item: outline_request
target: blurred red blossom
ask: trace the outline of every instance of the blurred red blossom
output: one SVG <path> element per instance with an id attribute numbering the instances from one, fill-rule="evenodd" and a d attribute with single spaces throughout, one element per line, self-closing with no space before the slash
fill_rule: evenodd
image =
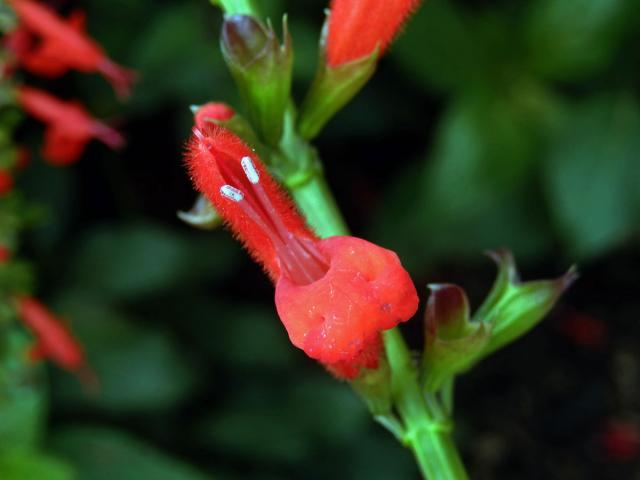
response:
<path id="1" fill-rule="evenodd" d="M 602 347 L 607 338 L 608 331 L 607 326 L 604 322 L 597 318 L 579 311 L 571 310 L 566 313 L 561 319 L 559 326 L 559 331 L 575 344 L 583 347 L 596 349 Z"/>
<path id="2" fill-rule="evenodd" d="M 9 249 L 9 248 L 4 245 L 0 245 L 0 264 L 6 263 L 10 258 L 11 257 L 11 253 Z"/>
<path id="3" fill-rule="evenodd" d="M 57 98 L 44 91 L 29 87 L 23 86 L 18 88 L 18 102 L 26 112 L 47 125 L 42 153 L 45 160 L 55 165 L 66 165 L 74 162 L 79 159 L 87 143 L 93 138 L 99 140 L 114 150 L 124 146 L 125 141 L 121 134 L 114 129 L 95 119 L 77 101 L 64 101 Z"/>
<path id="4" fill-rule="evenodd" d="M 98 72 L 106 78 L 119 96 L 124 97 L 130 94 L 131 85 L 135 78 L 135 73 L 113 62 L 96 42 L 87 35 L 84 29 L 85 23 L 84 13 L 76 11 L 67 20 L 61 17 L 47 6 L 31 0 L 9 0 L 20 21 L 18 28 L 9 35 L 7 45 L 13 52 L 18 64 L 34 74 L 50 77 L 60 76 L 71 68 L 83 72 Z"/>
<path id="5" fill-rule="evenodd" d="M 618 461 L 630 461 L 640 456 L 640 430 L 637 425 L 629 422 L 613 421 L 607 424 L 604 430 L 600 435 L 599 442 L 606 455 L 612 459 Z"/>
<path id="6" fill-rule="evenodd" d="M 417 311 L 418 299 L 414 285 L 395 253 L 358 238 L 342 236 L 319 239 L 306 225 L 304 220 L 252 150 L 232 133 L 218 126 L 206 126 L 203 130 L 196 127 L 186 155 L 186 161 L 196 187 L 212 202 L 229 227 L 266 271 L 276 286 L 275 298 L 276 308 L 293 344 L 343 378 L 355 378 L 362 367 L 376 368 L 380 353 L 380 332 L 409 319 Z"/>
<path id="7" fill-rule="evenodd" d="M 327 42 L 327 61 L 332 68 L 370 55 L 379 47 L 379 54 L 384 52 L 397 34 L 409 16 L 419 6 L 420 0 L 331 0 Z"/>
<path id="8" fill-rule="evenodd" d="M 36 342 L 29 353 L 31 359 L 36 360 L 47 358 L 63 368 L 75 372 L 85 365 L 85 356 L 82 348 L 61 320 L 57 317 L 39 301 L 33 297 L 24 296 L 17 299 L 17 308 L 20 319 L 36 338 Z"/>
<path id="9" fill-rule="evenodd" d="M 10 172 L 6 170 L 0 170 L 0 196 L 5 195 L 11 191 L 13 187 L 13 178 Z"/>

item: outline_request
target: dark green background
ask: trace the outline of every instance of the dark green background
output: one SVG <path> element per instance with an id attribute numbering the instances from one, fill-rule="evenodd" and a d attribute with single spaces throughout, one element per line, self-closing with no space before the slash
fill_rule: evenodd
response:
<path id="1" fill-rule="evenodd" d="M 476 307 L 492 283 L 494 269 L 482 250 L 508 245 L 515 253 L 526 279 L 557 276 L 577 261 L 583 276 L 545 323 L 529 336 L 489 359 L 458 383 L 456 421 L 462 453 L 474 479 L 631 479 L 640 463 L 610 459 L 598 440 L 605 424 L 612 419 L 638 421 L 640 226 L 640 3 L 635 0 L 427 0 L 380 65 L 377 75 L 357 98 L 330 123 L 317 142 L 329 179 L 353 232 L 397 251 L 425 298 L 425 283 L 449 281 L 465 287 Z M 204 0 L 94 0 L 81 3 L 57 1 L 63 12 L 80 4 L 88 13 L 88 29 L 118 61 L 141 72 L 131 100 L 119 105 L 108 85 L 98 76 L 73 73 L 52 82 L 26 77 L 29 84 L 43 86 L 64 97 L 82 99 L 94 114 L 119 125 L 128 138 L 128 148 L 118 155 L 93 142 L 80 163 L 65 169 L 50 167 L 37 158 L 20 179 L 20 186 L 48 208 L 47 222 L 28 234 L 23 255 L 35 259 L 39 294 L 71 321 L 102 383 L 100 396 L 86 395 L 75 377 L 51 367 L 51 417 L 43 443 L 51 454 L 75 466 L 80 480 L 340 478 L 368 480 L 418 478 L 411 456 L 380 427 L 375 426 L 347 386 L 337 382 L 290 344 L 274 312 L 271 284 L 225 231 L 199 232 L 180 223 L 175 210 L 188 208 L 195 197 L 180 158 L 192 122 L 188 105 L 219 99 L 242 109 L 217 45 L 221 13 Z M 264 1 L 260 7 L 275 20 L 287 10 L 295 47 L 295 95 L 300 100 L 313 75 L 324 1 Z M 608 333 L 599 349 L 578 346 L 560 332 L 565 315 L 578 311 L 602 320 Z M 43 128 L 27 120 L 18 137 L 37 149 Z M 421 347 L 420 316 L 405 329 L 413 346 Z M 60 479 L 50 467 L 42 478 Z"/>

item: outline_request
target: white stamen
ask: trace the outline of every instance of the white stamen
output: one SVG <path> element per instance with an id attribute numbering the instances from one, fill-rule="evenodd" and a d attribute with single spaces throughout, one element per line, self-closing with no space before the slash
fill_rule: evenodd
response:
<path id="1" fill-rule="evenodd" d="M 193 130 L 192 129 L 194 135 L 202 142 L 206 141 L 205 140 L 205 138 L 202 132 L 196 127 L 194 127 Z"/>
<path id="2" fill-rule="evenodd" d="M 244 156 L 241 160 L 241 165 L 249 181 L 253 184 L 259 183 L 259 175 L 253 163 L 251 158 L 248 156 Z"/>
<path id="3" fill-rule="evenodd" d="M 244 197 L 243 192 L 238 189 L 229 185 L 223 185 L 220 189 L 220 193 L 225 197 L 233 201 L 237 202 L 241 202 Z"/>

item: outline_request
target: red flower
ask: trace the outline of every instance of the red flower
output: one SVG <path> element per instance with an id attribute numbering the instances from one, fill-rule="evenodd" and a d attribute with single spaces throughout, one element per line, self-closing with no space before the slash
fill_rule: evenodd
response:
<path id="1" fill-rule="evenodd" d="M 63 101 L 43 91 L 23 86 L 18 88 L 18 102 L 27 113 L 46 124 L 45 139 L 42 153 L 44 158 L 54 165 L 64 165 L 72 163 L 79 159 L 87 143 L 94 137 L 114 149 L 120 149 L 124 144 L 124 138 L 115 130 L 92 117 L 79 103 Z"/>
<path id="2" fill-rule="evenodd" d="M 12 190 L 13 186 L 13 178 L 10 172 L 6 170 L 0 170 L 0 196 L 3 196 L 7 194 Z"/>
<path id="3" fill-rule="evenodd" d="M 13 34 L 14 38 L 10 43 L 18 60 L 25 68 L 33 73 L 45 76 L 55 77 L 65 73 L 69 68 L 84 72 L 97 72 L 103 75 L 111 84 L 119 96 L 128 96 L 135 73 L 113 62 L 96 42 L 85 34 L 84 27 L 84 13 L 76 12 L 68 19 L 62 18 L 48 7 L 31 0 L 9 0 L 22 24 Z"/>
<path id="4" fill-rule="evenodd" d="M 30 352 L 30 357 L 34 360 L 47 358 L 63 368 L 72 371 L 77 371 L 86 365 L 84 353 L 82 348 L 62 322 L 39 301 L 31 297 L 19 297 L 17 301 L 18 313 L 24 324 L 33 334 L 37 340 Z"/>
<path id="5" fill-rule="evenodd" d="M 197 128 L 202 129 L 213 120 L 221 121 L 225 121 L 229 120 L 235 116 L 235 112 L 234 109 L 224 103 L 214 102 L 208 102 L 197 109 L 195 113 L 195 124 Z"/>
<path id="6" fill-rule="evenodd" d="M 381 54 L 386 49 L 409 16 L 418 6 L 420 0 L 331 0 L 327 42 L 327 59 L 330 66 L 334 67 L 368 56 L 373 53 L 375 49 L 379 47 Z"/>
<path id="7" fill-rule="evenodd" d="M 0 245 L 0 264 L 2 264 L 6 263 L 10 259 L 11 255 L 10 249 L 3 245 Z"/>
<path id="8" fill-rule="evenodd" d="M 395 253 L 358 238 L 346 237 L 317 238 L 250 148 L 232 133 L 218 126 L 208 126 L 203 129 L 194 128 L 194 135 L 189 145 L 186 160 L 196 186 L 213 204 L 232 230 L 275 283 L 275 301 L 278 313 L 293 343 L 341 377 L 354 378 L 361 367 L 376 368 L 379 354 L 379 332 L 409 319 L 417 310 L 418 299 L 414 285 Z"/>

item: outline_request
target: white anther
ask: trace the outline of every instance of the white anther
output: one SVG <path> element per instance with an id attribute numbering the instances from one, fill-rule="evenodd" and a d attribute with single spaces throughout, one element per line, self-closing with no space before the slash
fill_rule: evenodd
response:
<path id="1" fill-rule="evenodd" d="M 194 127 L 192 130 L 193 134 L 202 142 L 206 141 L 205 140 L 205 137 L 198 127 Z"/>
<path id="2" fill-rule="evenodd" d="M 220 189 L 220 193 L 225 197 L 233 201 L 238 202 L 242 201 L 244 197 L 243 192 L 238 189 L 229 185 L 223 185 Z"/>
<path id="3" fill-rule="evenodd" d="M 259 183 L 259 175 L 253 163 L 251 158 L 248 156 L 244 156 L 241 160 L 241 165 L 244 171 L 246 176 L 251 183 L 255 184 Z"/>

